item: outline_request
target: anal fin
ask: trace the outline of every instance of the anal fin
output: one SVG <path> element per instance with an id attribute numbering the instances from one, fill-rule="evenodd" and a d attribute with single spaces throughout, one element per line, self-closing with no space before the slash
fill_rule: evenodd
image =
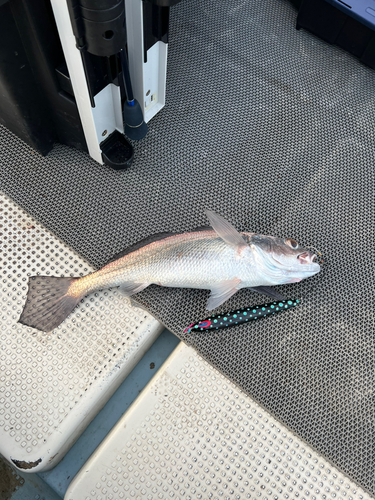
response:
<path id="1" fill-rule="evenodd" d="M 126 282 L 121 285 L 120 284 L 119 290 L 121 294 L 127 297 L 129 297 L 135 294 L 140 292 L 150 285 L 150 283 L 148 282 L 142 283 Z"/>
<path id="2" fill-rule="evenodd" d="M 140 309 L 148 313 L 148 310 L 142 305 L 133 298 L 131 296 L 130 301 L 130 303 L 132 307 Z"/>

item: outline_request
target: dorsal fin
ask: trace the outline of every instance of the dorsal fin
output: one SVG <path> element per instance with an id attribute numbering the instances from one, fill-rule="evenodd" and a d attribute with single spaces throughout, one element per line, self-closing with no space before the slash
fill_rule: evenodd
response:
<path id="1" fill-rule="evenodd" d="M 242 236 L 226 219 L 212 211 L 206 210 L 206 214 L 208 218 L 213 229 L 217 234 L 220 237 L 228 244 L 238 249 L 240 249 L 248 245 L 246 243 Z"/>

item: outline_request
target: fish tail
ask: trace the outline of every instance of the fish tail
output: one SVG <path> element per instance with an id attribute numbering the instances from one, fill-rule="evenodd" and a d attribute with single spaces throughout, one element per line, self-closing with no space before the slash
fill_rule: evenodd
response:
<path id="1" fill-rule="evenodd" d="M 72 284 L 81 278 L 40 276 L 34 276 L 29 278 L 27 299 L 24 308 L 18 322 L 45 332 L 50 332 L 64 321 L 85 294 L 85 290 L 77 291 L 77 287 L 72 287 Z"/>

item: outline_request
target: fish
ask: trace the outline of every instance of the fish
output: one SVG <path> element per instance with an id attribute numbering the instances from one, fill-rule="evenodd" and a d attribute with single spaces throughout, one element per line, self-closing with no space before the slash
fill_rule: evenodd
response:
<path id="1" fill-rule="evenodd" d="M 205 211 L 211 226 L 180 234 L 164 233 L 142 241 L 127 249 L 98 271 L 82 277 L 33 276 L 29 278 L 26 301 L 19 320 L 21 324 L 46 332 L 52 331 L 63 322 L 86 295 L 101 289 L 118 287 L 123 294 L 129 297 L 140 292 L 152 284 L 168 287 L 207 289 L 211 291 L 207 304 L 207 310 L 211 311 L 221 305 L 242 288 L 246 288 L 269 295 L 277 300 L 286 299 L 271 286 L 299 282 L 320 272 L 320 267 L 316 260 L 316 255 L 301 246 L 292 238 L 281 238 L 246 232 L 238 232 L 232 224 L 223 217 L 210 210 Z"/>
<path id="2" fill-rule="evenodd" d="M 257 305 L 217 315 L 214 314 L 205 320 L 201 320 L 188 326 L 184 331 L 184 333 L 188 333 L 207 330 L 208 331 L 213 331 L 231 327 L 266 317 L 295 307 L 300 304 L 300 299 L 294 299 L 290 300 L 286 300 L 269 304 Z"/>

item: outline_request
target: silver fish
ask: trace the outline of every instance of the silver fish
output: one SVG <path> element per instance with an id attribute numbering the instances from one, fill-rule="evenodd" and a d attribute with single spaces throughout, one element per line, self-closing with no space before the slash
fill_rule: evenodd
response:
<path id="1" fill-rule="evenodd" d="M 48 332 L 57 327 L 71 312 L 83 297 L 94 291 L 105 288 L 118 287 L 128 297 L 141 291 L 151 284 L 169 287 L 194 288 L 212 290 L 207 305 L 207 310 L 215 309 L 243 287 L 266 293 L 279 300 L 283 297 L 268 286 L 297 282 L 314 275 L 320 271 L 320 266 L 315 261 L 316 256 L 304 248 L 300 248 L 297 242 L 290 238 L 284 239 L 244 232 L 240 234 L 226 219 L 208 210 L 206 213 L 212 227 L 181 234 L 164 234 L 130 248 L 121 256 L 98 271 L 80 278 L 36 276 L 30 278 L 27 299 L 19 321 L 23 324 Z"/>

